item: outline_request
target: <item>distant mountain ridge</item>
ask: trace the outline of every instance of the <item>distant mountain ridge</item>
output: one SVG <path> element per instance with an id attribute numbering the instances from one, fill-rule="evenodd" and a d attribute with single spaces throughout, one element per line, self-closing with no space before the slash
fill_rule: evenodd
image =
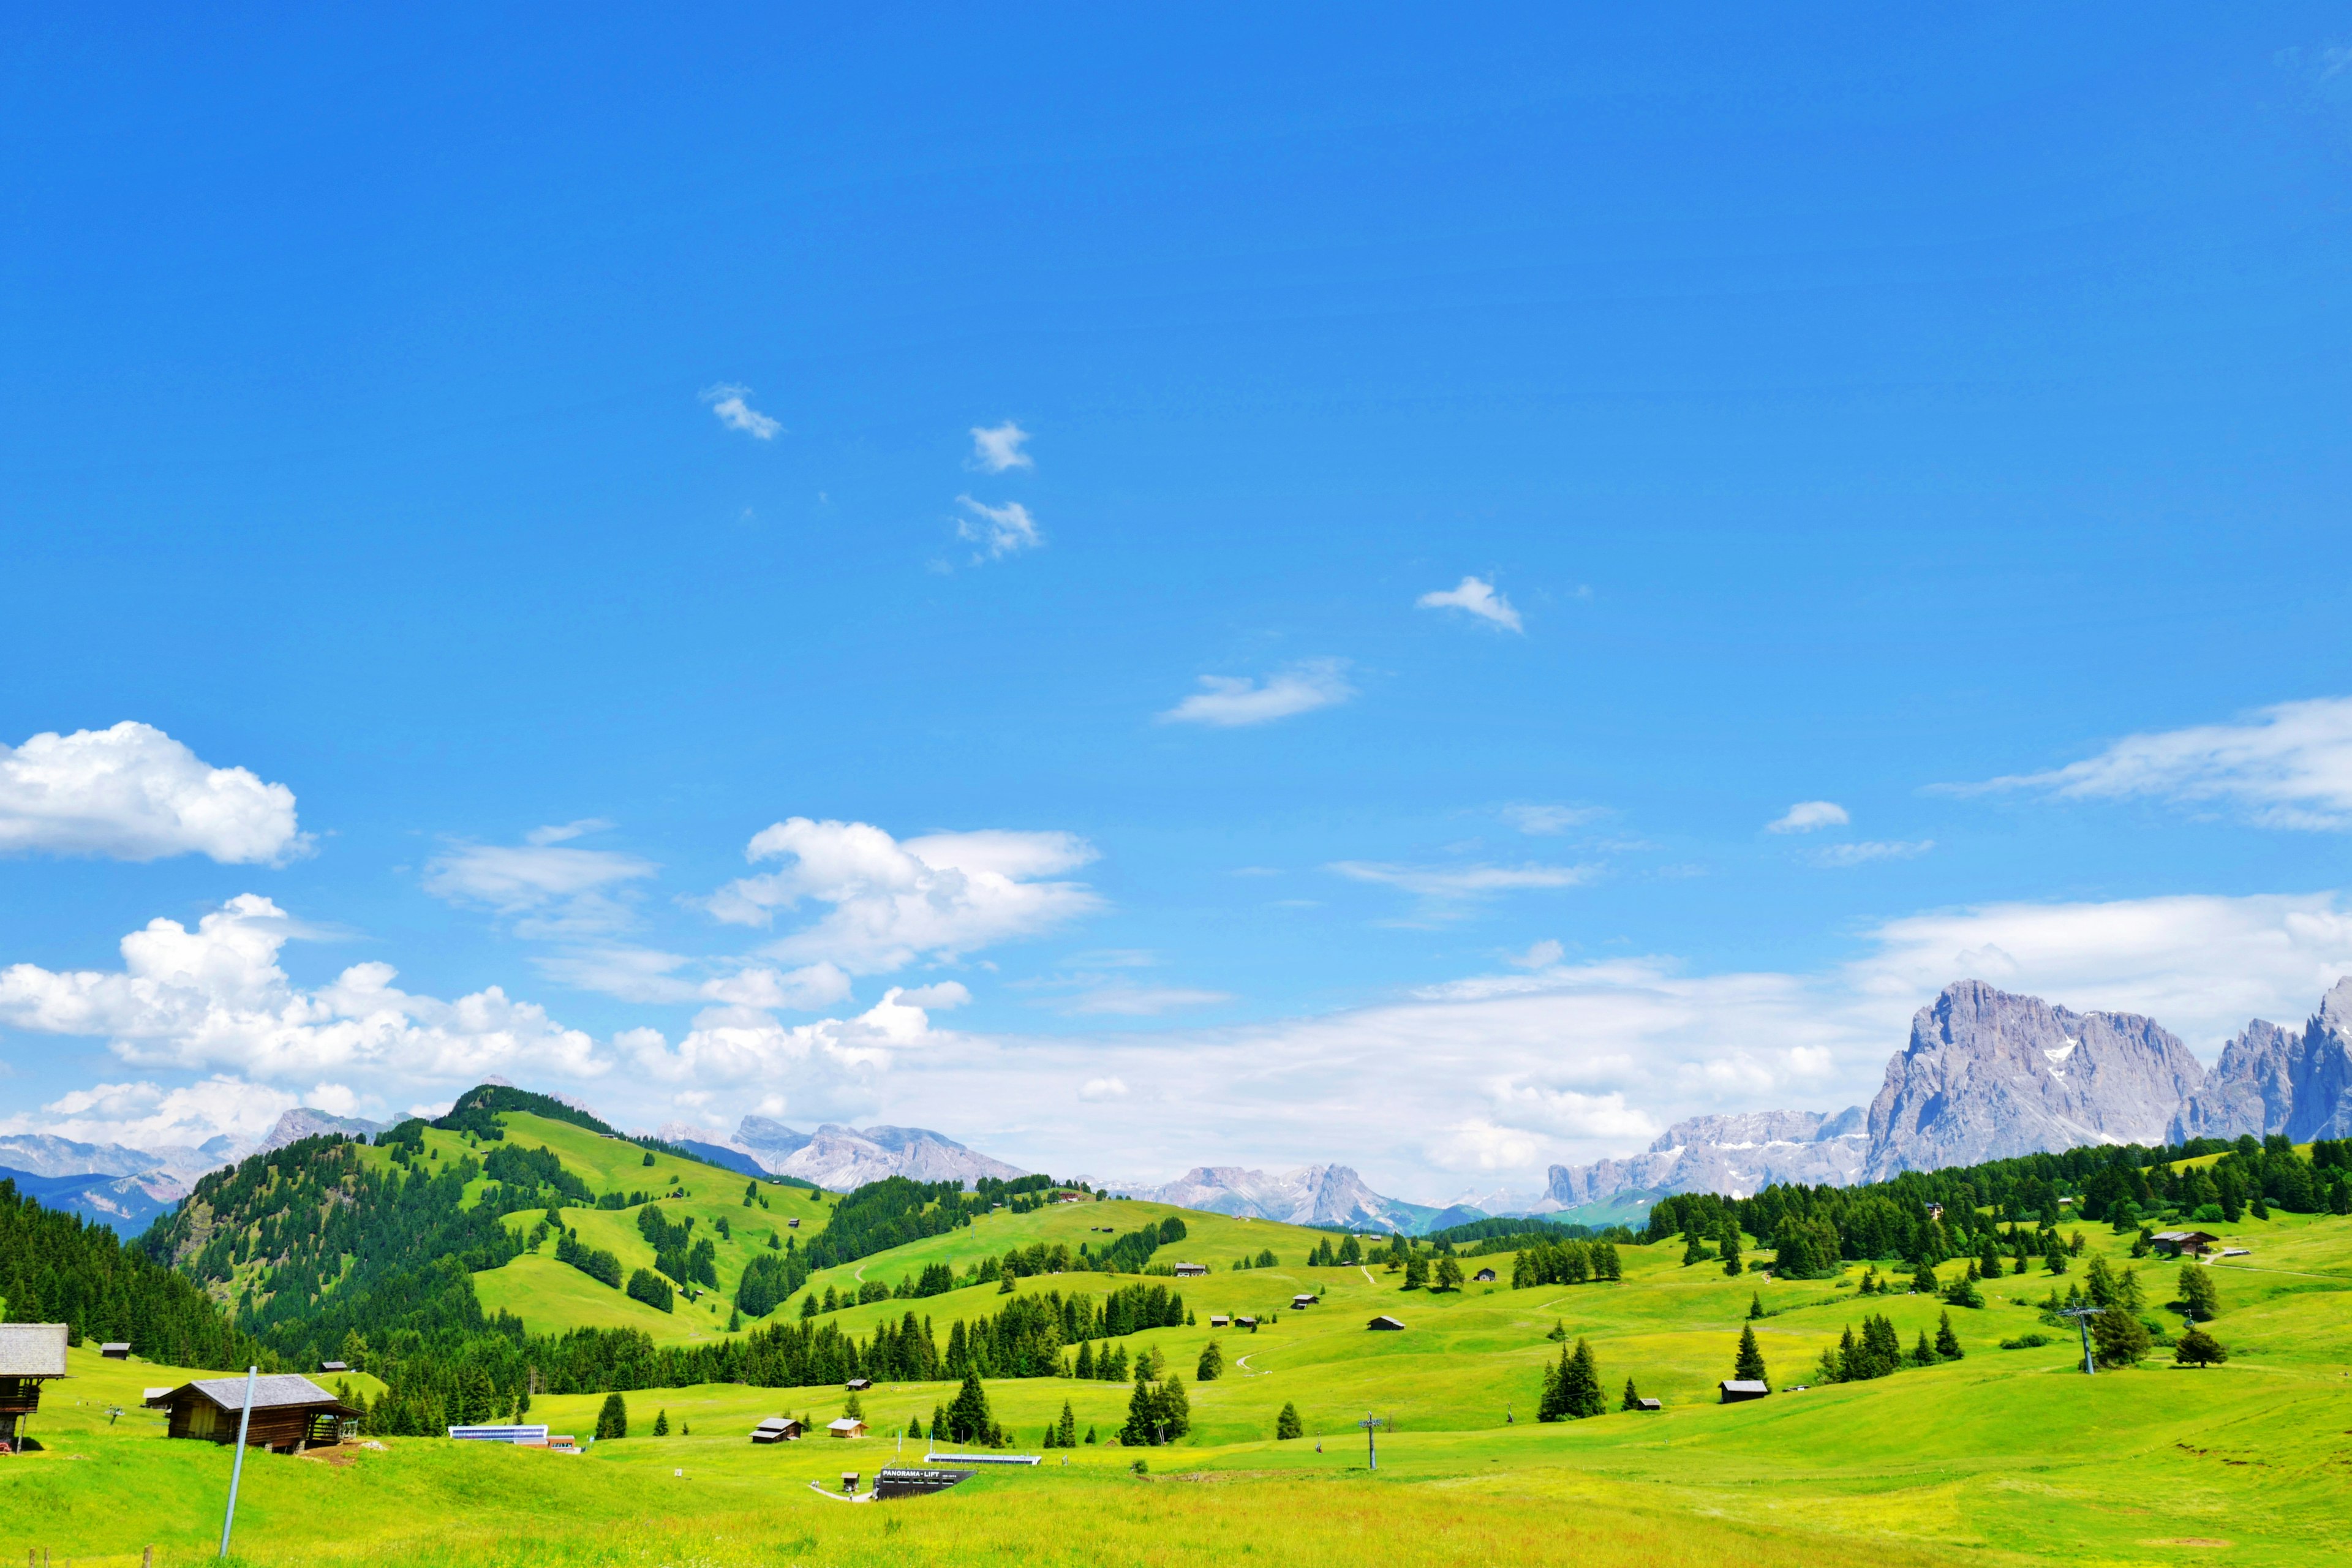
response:
<path id="1" fill-rule="evenodd" d="M 1304 1225 L 1341 1226 L 1416 1233 L 1432 1226 L 1486 1216 L 1481 1211 L 1454 1207 L 1442 1209 L 1386 1197 L 1372 1191 L 1353 1168 L 1334 1164 L 1307 1166 L 1275 1173 L 1234 1166 L 1196 1167 L 1173 1182 L 1159 1184 L 1108 1184 L 1114 1190 L 1137 1198 L 1212 1212 Z"/>
<path id="2" fill-rule="evenodd" d="M 1030 1173 L 1022 1168 L 988 1156 L 931 1130 L 878 1125 L 862 1130 L 829 1122 L 806 1134 L 767 1117 L 746 1115 L 730 1135 L 675 1122 L 663 1125 L 657 1136 L 692 1150 L 698 1157 L 741 1170 L 745 1162 L 752 1170 L 804 1180 L 829 1190 L 845 1191 L 894 1175 L 928 1183 L 952 1180 L 971 1183 L 986 1176 L 1005 1181 Z"/>
<path id="3" fill-rule="evenodd" d="M 2126 1013 L 2077 1012 L 1973 980 L 1956 982 L 1915 1015 L 1908 1043 L 1889 1059 L 1882 1087 L 1865 1113 L 1854 1107 L 1833 1117 L 1780 1110 L 1678 1122 L 1643 1155 L 1574 1167 L 1551 1166 L 1546 1196 L 1560 1206 L 1594 1203 L 1625 1193 L 1715 1192 L 1744 1197 L 1776 1181 L 1838 1184 L 2084 1145 L 2284 1134 L 2295 1142 L 2352 1135 L 2352 976 L 2337 981 L 2300 1031 L 2255 1019 L 2229 1046 L 2210 1075 L 2182 1042 L 2148 1017 Z"/>

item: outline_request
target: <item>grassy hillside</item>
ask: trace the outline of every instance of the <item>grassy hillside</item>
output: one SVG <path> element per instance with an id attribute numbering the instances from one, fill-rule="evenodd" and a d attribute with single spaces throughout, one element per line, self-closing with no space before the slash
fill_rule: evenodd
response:
<path id="1" fill-rule="evenodd" d="M 1157 1345 L 1185 1375 L 1194 1431 L 1170 1449 L 1082 1446 L 1036 1470 L 986 1474 L 945 1497 L 863 1509 L 816 1497 L 805 1484 L 889 1458 L 911 1415 L 928 1426 L 951 1384 L 884 1384 L 863 1397 L 877 1438 L 753 1448 L 743 1436 L 763 1415 L 839 1413 L 844 1391 L 712 1385 L 629 1393 L 632 1435 L 576 1459 L 407 1438 L 320 1460 L 257 1459 L 247 1469 L 239 1549 L 250 1562 L 646 1563 L 1225 1563 L 1256 1554 L 1307 1565 L 1402 1553 L 1423 1563 L 2332 1563 L 2352 1516 L 2347 1372 L 2352 1369 L 2352 1220 L 2290 1215 L 2224 1227 L 2252 1256 L 2215 1264 L 2228 1364 L 2176 1370 L 2160 1352 L 2137 1368 L 2082 1376 L 2074 1347 L 2033 1310 L 2053 1282 L 2042 1271 L 1988 1282 L 1982 1310 L 1951 1310 L 1966 1359 L 1872 1381 L 1790 1393 L 1844 1326 L 1884 1310 L 1907 1345 L 1947 1310 L 1930 1297 L 1859 1297 L 1860 1266 L 1832 1280 L 1764 1282 L 1681 1261 L 1679 1242 L 1622 1248 L 1622 1282 L 1510 1289 L 1508 1254 L 1491 1259 L 1504 1280 L 1442 1296 L 1405 1290 L 1382 1268 L 1300 1268 L 1313 1232 L 1187 1214 L 1192 1235 L 1167 1253 L 1216 1265 L 1210 1278 L 1180 1284 L 1200 1324 L 1129 1336 L 1129 1350 Z M 147 1543 L 192 1558 L 216 1531 L 227 1456 L 102 1417 L 103 1404 L 169 1374 L 75 1353 L 75 1377 L 40 1417 L 50 1451 L 0 1467 L 0 1546 L 128 1562 Z M 833 1272 L 896 1279 L 927 1263 L 1135 1227 L 1155 1205 L 1113 1203 L 1000 1215 Z M 1039 1377 L 991 1383 L 992 1405 L 1029 1452 L 1066 1399 L 1082 1431 L 1112 1434 L 1126 1416 L 1127 1385 Z M 1557 1323 L 1592 1344 L 1612 1414 L 1556 1425 L 1531 1420 Z M 1714 1404 L 1753 1295 L 1770 1314 L 1754 1325 L 1780 1393 L 1750 1405 Z M 993 1285 L 831 1315 L 858 1331 L 912 1305 L 936 1326 L 1002 1310 L 1007 1298 Z M 532 1416 L 587 1435 L 602 1395 L 541 1398 Z M 1117 1280 L 1077 1274 L 1020 1280 L 1017 1290 L 1103 1290 Z M 1372 1476 L 1356 1423 L 1369 1411 L 1392 1419 Z M 1657 1415 L 1612 1413 L 1626 1377 L 1667 1405 Z M 1220 1339 L 1230 1370 L 1207 1384 L 1189 1376 L 1208 1339 Z M 1264 1312 L 1257 1334 L 1210 1331 L 1210 1312 Z M 2141 1261 L 2152 1302 L 2170 1297 L 2178 1266 Z M 2126 1262 L 2125 1238 L 2088 1226 L 2088 1256 Z M 1236 1273 L 1225 1265 L 1266 1246 L 1284 1266 Z M 1284 1403 L 1300 1410 L 1307 1436 L 1273 1440 Z M 1403 1333 L 1367 1333 L 1374 1311 L 1402 1317 Z M 2005 1352 L 1998 1344 L 2033 1331 L 2054 1342 Z M 1324 1300 L 1301 1312 L 1278 1305 L 1303 1289 Z M 647 1436 L 659 1411 L 676 1436 Z"/>

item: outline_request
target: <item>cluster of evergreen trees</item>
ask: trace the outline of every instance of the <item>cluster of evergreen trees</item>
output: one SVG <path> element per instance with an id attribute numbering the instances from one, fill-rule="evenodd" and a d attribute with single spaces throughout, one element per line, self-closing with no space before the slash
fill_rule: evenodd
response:
<path id="1" fill-rule="evenodd" d="M 663 1214 L 657 1204 L 646 1204 L 636 1210 L 639 1232 L 656 1251 L 656 1268 L 682 1288 L 700 1283 L 715 1289 L 719 1285 L 715 1243 L 708 1237 L 696 1238 L 691 1236 L 696 1220 L 690 1215 L 675 1222 Z"/>
<path id="2" fill-rule="evenodd" d="M 1906 1364 L 1906 1356 L 1896 1331 L 1887 1316 L 1874 1313 L 1865 1315 L 1860 1336 L 1847 1324 L 1837 1345 L 1822 1351 L 1813 1377 L 1822 1384 L 1863 1381 L 1891 1375 Z M 1932 1343 L 1923 1329 L 1907 1358 L 1910 1364 L 1924 1366 L 1960 1359 L 1963 1354 L 1948 1310 L 1940 1315 L 1938 1331 Z"/>
<path id="3" fill-rule="evenodd" d="M 1601 1281 L 1615 1281 L 1622 1279 L 1622 1264 L 1614 1244 L 1607 1241 L 1588 1242 L 1540 1240 L 1517 1253 L 1512 1274 L 1512 1289 Z"/>
<path id="4" fill-rule="evenodd" d="M 1156 1353 L 1139 1358 L 1127 1419 L 1118 1436 L 1122 1447 L 1156 1446 L 1177 1441 L 1191 1430 L 1189 1401 L 1179 1376 L 1166 1370 Z"/>
<path id="5" fill-rule="evenodd" d="M 2281 1136 L 2196 1141 L 2172 1147 L 2097 1146 L 1931 1172 L 1907 1172 L 1888 1181 L 1850 1187 L 1774 1185 L 1745 1200 L 1702 1194 L 1674 1194 L 1653 1205 L 1646 1237 L 1652 1243 L 1684 1235 L 1688 1262 L 1713 1247 L 1729 1272 L 1735 1258 L 1722 1254 L 1723 1237 L 1744 1234 L 1763 1239 L 1775 1250 L 1774 1273 L 1791 1279 L 1827 1278 L 1848 1261 L 1892 1257 L 1931 1263 L 2017 1246 L 2021 1227 L 2029 1227 L 2034 1257 L 2050 1257 L 2050 1237 L 2067 1213 L 2125 1232 L 2162 1213 L 2230 1222 L 2247 1212 L 2352 1213 L 2352 1157 L 2344 1142 L 2321 1142 L 2305 1160 Z M 2210 1167 L 2181 1164 L 2205 1153 L 2221 1155 Z"/>
<path id="6" fill-rule="evenodd" d="M 1538 1406 L 1538 1419 L 1544 1422 L 1587 1418 L 1605 1413 L 1606 1404 L 1595 1357 L 1587 1342 L 1580 1336 L 1571 1351 L 1564 1344 L 1560 1363 L 1545 1366 L 1542 1393 Z"/>
<path id="7" fill-rule="evenodd" d="M 0 1179 L 0 1316 L 9 1321 L 66 1322 L 72 1342 L 125 1341 L 142 1356 L 172 1364 L 206 1369 L 228 1369 L 257 1363 L 278 1371 L 278 1357 L 229 1323 L 200 1288 L 117 1237 L 110 1228 L 20 1196 L 13 1182 Z"/>

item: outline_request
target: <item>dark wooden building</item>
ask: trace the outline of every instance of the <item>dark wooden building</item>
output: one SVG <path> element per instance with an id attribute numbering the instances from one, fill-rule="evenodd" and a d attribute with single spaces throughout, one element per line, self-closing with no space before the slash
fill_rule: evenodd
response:
<path id="1" fill-rule="evenodd" d="M 0 1325 L 0 1452 L 15 1452 L 21 1443 L 24 1421 L 37 1410 L 43 1382 L 67 1374 L 68 1324 L 16 1323 Z"/>
<path id="2" fill-rule="evenodd" d="M 1757 1399 L 1768 1396 L 1771 1391 L 1765 1382 L 1759 1380 L 1724 1380 L 1719 1384 L 1720 1403 L 1727 1404 Z"/>
<path id="3" fill-rule="evenodd" d="M 1383 1314 L 1373 1318 L 1367 1323 L 1368 1330 L 1377 1331 L 1400 1331 L 1405 1328 L 1404 1323 L 1390 1315 Z"/>
<path id="4" fill-rule="evenodd" d="M 254 1379 L 251 1418 L 247 1434 L 247 1445 L 296 1454 L 311 1446 L 332 1445 L 356 1434 L 356 1424 L 362 1412 L 347 1405 L 304 1376 L 281 1373 Z M 247 1396 L 247 1377 L 234 1376 L 194 1380 L 145 1401 L 149 1406 L 169 1411 L 168 1436 L 228 1444 L 236 1442 Z"/>

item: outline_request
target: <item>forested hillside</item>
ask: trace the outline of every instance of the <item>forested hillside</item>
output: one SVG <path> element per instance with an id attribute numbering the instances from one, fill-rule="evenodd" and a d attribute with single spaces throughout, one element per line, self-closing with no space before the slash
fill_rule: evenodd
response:
<path id="1" fill-rule="evenodd" d="M 21 1196 L 13 1184 L 0 1180 L 0 1316 L 10 1321 L 65 1321 L 74 1342 L 126 1341 L 149 1359 L 186 1366 L 225 1370 L 259 1362 L 275 1368 L 275 1358 L 250 1337 L 235 1330 L 198 1287 L 118 1238 L 110 1229 Z"/>

